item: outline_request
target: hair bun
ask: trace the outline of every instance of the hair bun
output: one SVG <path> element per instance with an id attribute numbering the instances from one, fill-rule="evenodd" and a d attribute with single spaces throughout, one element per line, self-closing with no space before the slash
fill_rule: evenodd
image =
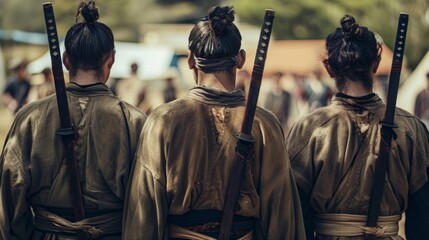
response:
<path id="1" fill-rule="evenodd" d="M 232 7 L 228 6 L 222 7 L 216 6 L 214 7 L 213 7 L 209 10 L 208 19 L 210 21 L 210 25 L 212 29 L 215 33 L 216 35 L 220 35 L 224 33 L 227 30 L 232 27 L 232 24 L 234 20 L 235 19 L 234 14 L 235 13 Z"/>
<path id="2" fill-rule="evenodd" d="M 89 1 L 88 3 L 82 2 L 80 4 L 78 8 L 78 12 L 77 17 L 80 13 L 82 15 L 85 21 L 85 22 L 90 23 L 96 22 L 99 18 L 98 8 L 96 6 L 94 1 Z"/>
<path id="3" fill-rule="evenodd" d="M 361 29 L 359 25 L 356 22 L 353 16 L 349 15 L 345 15 L 341 20 L 340 22 L 343 34 L 343 36 L 347 39 L 355 37 L 358 37 L 360 34 L 361 36 Z"/>

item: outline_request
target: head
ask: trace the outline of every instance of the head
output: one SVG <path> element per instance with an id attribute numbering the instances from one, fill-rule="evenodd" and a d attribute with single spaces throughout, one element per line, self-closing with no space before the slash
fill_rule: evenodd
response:
<path id="1" fill-rule="evenodd" d="M 190 51 L 189 60 L 189 66 L 193 69 L 197 69 L 206 73 L 209 73 L 225 71 L 235 75 L 235 69 L 243 66 L 245 59 L 245 52 L 241 48 L 241 35 L 237 27 L 233 22 L 235 18 L 233 8 L 229 6 L 222 7 L 216 6 L 209 9 L 208 16 L 204 17 L 200 22 L 195 25 L 190 34 L 188 47 Z"/>
<path id="2" fill-rule="evenodd" d="M 28 63 L 24 62 L 23 63 L 18 65 L 14 70 L 14 71 L 16 74 L 16 76 L 18 80 L 23 80 L 21 81 L 27 80 L 27 64 Z"/>
<path id="3" fill-rule="evenodd" d="M 45 80 L 50 81 L 54 80 L 53 79 L 52 72 L 51 68 L 44 68 L 42 71 L 43 77 L 44 75 Z"/>
<path id="4" fill-rule="evenodd" d="M 131 72 L 133 75 L 137 74 L 138 70 L 138 68 L 139 68 L 137 63 L 132 63 L 130 66 Z"/>
<path id="5" fill-rule="evenodd" d="M 15 59 L 11 61 L 10 68 L 14 73 L 15 75 L 18 80 L 26 80 L 27 78 L 27 69 L 28 61 L 26 60 L 19 59 L 17 60 Z"/>
<path id="6" fill-rule="evenodd" d="M 98 11 L 94 1 L 90 1 L 87 3 L 83 2 L 79 5 L 76 17 L 76 23 L 68 31 L 65 38 L 65 43 L 64 64 L 69 71 L 71 76 L 75 75 L 78 70 L 85 71 L 94 71 L 98 74 L 102 74 L 106 69 L 106 66 L 109 74 L 114 61 L 115 50 L 113 33 L 107 25 L 97 21 L 99 17 Z M 83 16 L 83 21 L 79 22 L 78 19 Z"/>
<path id="7" fill-rule="evenodd" d="M 327 54 L 323 62 L 327 70 L 331 77 L 335 78 L 336 86 L 339 91 L 343 91 L 347 86 L 347 81 L 360 82 L 365 89 L 372 90 L 373 80 L 373 76 L 377 69 L 381 58 L 380 58 L 382 49 L 381 44 L 377 42 L 376 38 L 373 32 L 366 27 L 358 25 L 353 17 L 349 15 L 346 15 L 340 20 L 341 28 L 337 28 L 334 32 L 328 35 L 326 39 L 326 46 Z"/>

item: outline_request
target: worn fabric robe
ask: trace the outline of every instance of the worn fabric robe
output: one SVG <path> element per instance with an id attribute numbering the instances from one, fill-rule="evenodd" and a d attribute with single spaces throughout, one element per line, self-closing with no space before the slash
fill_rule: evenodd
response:
<path id="1" fill-rule="evenodd" d="M 336 95 L 333 99 L 330 106 L 319 109 L 297 121 L 288 136 L 287 145 L 292 168 L 299 188 L 303 193 L 302 201 L 306 223 L 312 223 L 311 213 L 343 213 L 363 215 L 367 215 L 369 206 L 375 167 L 378 156 L 380 140 L 380 127 L 379 123 L 384 117 L 385 105 L 378 96 L 374 95 L 359 99 Z M 388 162 L 387 173 L 381 204 L 381 216 L 400 215 L 407 210 L 409 202 L 409 196 L 421 189 L 428 182 L 427 171 L 429 164 L 429 134 L 423 124 L 415 117 L 403 110 L 397 108 L 394 121 L 399 126 L 394 130 L 398 138 L 393 140 Z M 347 238 L 327 237 L 318 236 L 322 239 L 364 239 L 364 237 Z M 307 229 L 311 235 L 314 229 Z"/>
<path id="2" fill-rule="evenodd" d="M 33 211 L 37 208 L 72 208 L 68 177 L 65 173 L 65 166 L 62 140 L 57 134 L 60 122 L 55 95 L 51 95 L 45 99 L 28 104 L 18 114 L 8 134 L 0 161 L 0 239 L 40 239 L 41 233 L 35 230 L 33 219 Z M 143 126 L 146 116 L 130 105 L 125 103 L 113 95 L 105 84 L 98 84 L 82 87 L 72 83 L 67 83 L 67 90 L 71 120 L 78 133 L 79 138 L 75 145 L 75 153 L 79 168 L 85 208 L 97 211 L 110 212 L 119 211 L 116 215 L 121 219 L 124 202 L 125 191 L 139 135 Z M 44 239 L 55 238 L 51 233 Z M 121 239 L 119 235 L 112 239 Z M 113 219 L 105 219 L 106 223 Z"/>
<path id="3" fill-rule="evenodd" d="M 191 90 L 187 96 L 160 107 L 150 114 L 143 130 L 136 158 L 124 219 L 124 239 L 168 239 L 168 214 L 181 215 L 193 210 L 202 210 L 209 209 L 222 211 L 224 204 L 228 178 L 231 171 L 235 153 L 236 139 L 235 135 L 240 131 L 245 102 L 243 92 L 239 90 L 228 93 L 200 86 Z M 255 140 L 253 157 L 249 164 L 245 164 L 236 214 L 249 217 L 255 217 L 254 228 L 257 239 L 305 239 L 304 229 L 297 189 L 290 168 L 280 124 L 273 114 L 258 107 L 253 125 L 252 135 Z"/>

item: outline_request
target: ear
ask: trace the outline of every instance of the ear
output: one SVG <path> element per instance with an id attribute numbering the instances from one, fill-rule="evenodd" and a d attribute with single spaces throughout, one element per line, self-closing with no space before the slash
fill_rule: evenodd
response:
<path id="1" fill-rule="evenodd" d="M 190 51 L 188 51 L 188 58 L 187 60 L 189 69 L 194 69 L 196 68 L 195 63 L 195 61 L 193 53 Z"/>
<path id="2" fill-rule="evenodd" d="M 327 61 L 328 60 L 324 60 L 323 63 L 324 66 L 328 73 L 331 78 L 335 78 L 335 75 Z"/>
<path id="3" fill-rule="evenodd" d="M 63 63 L 67 70 L 70 70 L 70 64 L 68 55 L 65 51 L 63 54 Z"/>
<path id="4" fill-rule="evenodd" d="M 237 68 L 240 69 L 244 66 L 246 59 L 246 54 L 245 50 L 241 49 L 240 50 L 238 55 L 238 59 Z"/>
<path id="5" fill-rule="evenodd" d="M 116 50 L 114 49 L 111 54 L 107 60 L 107 66 L 110 70 L 111 69 L 115 61 Z"/>
<path id="6" fill-rule="evenodd" d="M 373 71 L 372 69 L 373 73 L 376 73 L 379 67 L 381 60 L 381 58 L 380 55 L 374 63 L 373 66 Z"/>

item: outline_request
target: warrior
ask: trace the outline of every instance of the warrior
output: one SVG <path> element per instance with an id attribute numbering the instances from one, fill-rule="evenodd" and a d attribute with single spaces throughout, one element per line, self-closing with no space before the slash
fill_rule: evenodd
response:
<path id="1" fill-rule="evenodd" d="M 24 106 L 18 113 L 8 134 L 0 161 L 0 239 L 121 239 L 122 221 L 125 191 L 140 132 L 147 117 L 137 109 L 114 96 L 105 84 L 115 59 L 114 38 L 112 31 L 108 26 L 98 21 L 98 11 L 93 1 L 79 4 L 77 17 L 83 16 L 83 21 L 78 22 L 69 29 L 65 38 L 65 51 L 63 55 L 64 66 L 68 69 L 70 82 L 66 86 L 71 121 L 77 134 L 74 151 L 81 181 L 76 184 L 81 185 L 85 219 L 76 222 L 72 211 L 73 204 L 70 191 L 70 184 L 62 139 L 58 132 L 60 125 L 56 96 L 52 95 Z"/>
<path id="2" fill-rule="evenodd" d="M 419 119 L 403 110 L 396 107 L 395 122 L 398 127 L 394 129 L 395 134 L 390 147 L 384 187 L 381 198 L 377 227 L 367 227 L 366 223 L 369 211 L 374 175 L 378 159 L 381 134 L 380 123 L 383 119 L 386 107 L 377 94 L 373 93 L 373 80 L 379 64 L 382 47 L 376 38 L 374 33 L 364 26 L 359 26 L 351 15 L 346 15 L 340 20 L 341 26 L 326 37 L 327 54 L 324 61 L 325 68 L 335 81 L 338 92 L 333 98 L 330 105 L 316 110 L 295 123 L 287 140 L 287 147 L 293 171 L 299 189 L 303 214 L 306 227 L 307 239 L 363 239 L 367 236 L 372 236 L 378 239 L 403 239 L 398 234 L 398 223 L 403 213 L 415 209 L 407 220 L 415 223 L 407 234 L 407 239 L 423 239 L 428 236 L 428 221 L 429 205 L 428 200 L 429 133 Z M 409 238 L 414 233 L 415 238 Z"/>
<path id="3" fill-rule="evenodd" d="M 242 67 L 245 61 L 245 51 L 241 49 L 241 35 L 234 22 L 234 10 L 228 6 L 222 7 L 216 6 L 209 9 L 209 14 L 194 26 L 190 33 L 188 63 L 189 67 L 193 72 L 197 85 L 183 97 L 159 107 L 150 114 L 143 129 L 136 157 L 134 170 L 127 197 L 127 209 L 124 216 L 124 239 L 213 239 L 218 237 L 229 177 L 233 165 L 237 140 L 236 135 L 240 130 L 246 104 L 244 94 L 240 89 L 235 89 L 235 81 L 236 71 Z M 251 135 L 254 140 L 250 161 L 244 163 L 239 195 L 234 214 L 231 235 L 231 239 L 304 239 L 305 235 L 298 194 L 287 156 L 281 125 L 275 116 L 267 110 L 257 108 Z"/>

